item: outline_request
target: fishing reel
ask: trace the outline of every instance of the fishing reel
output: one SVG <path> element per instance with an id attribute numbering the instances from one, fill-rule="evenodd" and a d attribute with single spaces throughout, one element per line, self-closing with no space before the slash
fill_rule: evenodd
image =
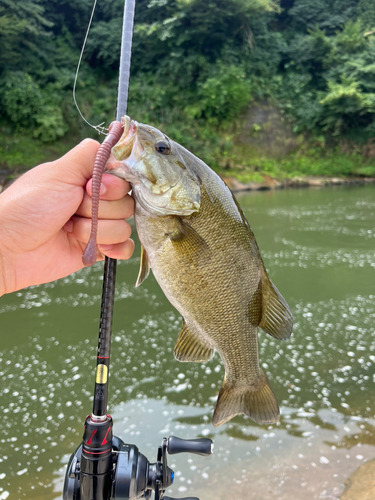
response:
<path id="1" fill-rule="evenodd" d="M 63 500 L 134 500 L 139 498 L 150 499 L 152 492 L 155 492 L 154 500 L 176 500 L 171 497 L 165 496 L 164 492 L 174 482 L 174 472 L 167 466 L 167 453 L 171 455 L 182 453 L 191 453 L 204 456 L 210 456 L 213 451 L 213 441 L 207 438 L 187 440 L 172 436 L 163 439 L 162 444 L 158 449 L 156 462 L 151 464 L 135 445 L 126 444 L 119 438 L 113 435 L 112 444 L 109 456 L 103 458 L 99 456 L 85 458 L 85 439 L 72 455 L 68 464 L 63 491 Z M 179 500 L 200 500 L 195 497 L 187 497 Z"/>

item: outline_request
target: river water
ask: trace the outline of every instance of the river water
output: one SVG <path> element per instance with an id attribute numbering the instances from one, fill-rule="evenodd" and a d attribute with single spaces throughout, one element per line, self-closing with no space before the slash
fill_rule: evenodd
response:
<path id="1" fill-rule="evenodd" d="M 365 461 L 375 457 L 375 279 L 375 186 L 256 192 L 240 196 L 239 201 L 253 229 L 271 277 L 291 307 L 295 320 L 294 333 L 288 341 L 280 342 L 260 331 L 260 358 L 281 407 L 281 419 L 277 425 L 260 426 L 241 415 L 215 430 L 211 424 L 211 416 L 224 373 L 218 354 L 207 364 L 178 363 L 173 357 L 173 348 L 182 320 L 166 299 L 151 275 L 138 290 L 134 287 L 139 265 L 139 243 L 131 261 L 119 263 L 111 356 L 110 405 L 115 433 L 127 442 L 135 444 L 153 462 L 163 436 L 176 435 L 185 438 L 208 436 L 215 440 L 215 452 L 210 458 L 188 455 L 171 456 L 169 462 L 176 472 L 175 484 L 167 491 L 172 496 L 199 496 L 201 500 L 263 500 L 338 499 L 348 476 Z M 81 440 L 84 419 L 91 409 L 101 291 L 102 263 L 64 279 L 0 298 L 1 345 L 0 360 L 1 383 L 0 392 L 1 421 L 0 498 L 51 500 L 61 498 L 65 466 L 71 453 Z"/>

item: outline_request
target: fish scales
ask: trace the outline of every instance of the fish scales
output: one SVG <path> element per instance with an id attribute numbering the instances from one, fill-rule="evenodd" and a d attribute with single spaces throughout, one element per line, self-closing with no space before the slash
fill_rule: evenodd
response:
<path id="1" fill-rule="evenodd" d="M 157 280 L 168 299 L 179 311 L 191 329 L 200 333 L 210 347 L 215 348 L 219 353 L 224 363 L 228 380 L 233 379 L 248 381 L 259 376 L 259 369 L 256 327 L 251 325 L 247 306 L 258 285 L 259 271 L 246 255 L 250 250 L 248 230 L 239 224 L 242 219 L 227 217 L 226 223 L 221 227 L 213 227 L 202 221 L 202 214 L 211 209 L 212 204 L 207 195 L 202 197 L 201 209 L 198 215 L 188 217 L 189 224 L 199 233 L 207 244 L 210 251 L 210 257 L 200 255 L 198 249 L 188 243 L 182 252 L 175 248 L 173 243 L 165 233 L 168 229 L 166 221 L 157 217 L 151 217 L 140 207 L 136 208 L 136 222 L 140 239 L 149 256 L 150 266 Z M 229 268 L 223 249 L 227 251 L 232 247 L 236 253 Z M 232 204 L 231 208 L 236 216 L 237 205 Z M 245 304 L 243 308 L 233 307 L 240 302 Z M 243 331 L 251 332 L 244 340 Z M 241 236 L 243 248 L 238 248 Z M 208 249 L 203 249 L 203 253 L 208 253 Z"/>
<path id="2" fill-rule="evenodd" d="M 265 374 L 259 365 L 258 348 L 258 325 L 278 339 L 288 338 L 292 329 L 292 315 L 285 301 L 271 282 L 264 267 L 254 235 L 241 209 L 228 187 L 204 162 L 154 128 L 127 120 L 123 137 L 113 151 L 114 156 L 107 166 L 107 170 L 131 181 L 135 200 L 135 221 L 142 247 L 141 267 L 138 285 L 146 278 L 150 268 L 169 301 L 183 316 L 183 325 L 174 350 L 175 357 L 181 361 L 208 361 L 217 350 L 224 364 L 225 376 L 213 417 L 213 425 L 220 425 L 237 414 L 244 413 L 259 423 L 276 422 L 280 416 L 276 399 Z"/>

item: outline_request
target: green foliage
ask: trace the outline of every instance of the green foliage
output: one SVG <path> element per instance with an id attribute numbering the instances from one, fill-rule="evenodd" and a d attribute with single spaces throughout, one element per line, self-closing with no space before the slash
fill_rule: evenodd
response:
<path id="1" fill-rule="evenodd" d="M 291 17 L 296 25 L 303 29 L 311 30 L 318 27 L 323 30 L 328 34 L 332 34 L 349 20 L 355 18 L 358 1 L 356 0 L 295 0 L 294 4 L 288 13 Z"/>
<path id="2" fill-rule="evenodd" d="M 4 113 L 8 116 L 10 121 L 14 123 L 15 127 L 22 129 L 26 129 L 30 125 L 30 121 L 40 108 L 42 101 L 42 96 L 38 85 L 33 80 L 29 74 L 20 71 L 11 73 L 5 76 L 1 90 L 1 107 Z"/>
<path id="3" fill-rule="evenodd" d="M 237 152 L 230 133 L 242 111 L 252 102 L 261 99 L 273 100 L 292 121 L 295 132 L 324 137 L 332 151 L 343 137 L 362 143 L 375 136 L 375 2 L 371 0 L 280 0 L 156 0 L 138 0 L 136 5 L 129 112 L 140 121 L 153 123 L 217 168 L 243 163 L 249 170 L 255 167 Z M 71 94 L 76 66 L 92 6 L 92 0 L 0 0 L 0 127 L 9 138 L 24 136 L 48 144 L 66 136 L 79 138 L 92 132 L 82 122 L 74 106 Z M 98 3 L 77 86 L 77 99 L 85 117 L 93 123 L 110 122 L 115 110 L 123 8 L 123 0 Z M 259 158 L 256 169 L 265 173 L 316 172 L 339 172 L 339 164 L 320 150 L 317 158 L 305 152 L 284 163 Z M 0 150 L 0 161 L 14 162 L 9 158 L 22 157 Z M 346 165 L 342 155 L 338 155 L 343 162 L 342 172 L 353 172 L 353 159 Z"/>
<path id="4" fill-rule="evenodd" d="M 322 124 L 326 130 L 333 130 L 333 135 L 339 135 L 345 129 L 347 121 L 358 119 L 364 120 L 364 116 L 375 113 L 375 93 L 363 93 L 358 82 L 354 81 L 350 82 L 344 80 L 344 83 L 340 84 L 333 81 L 328 81 L 328 91 L 320 102 L 323 106 L 323 115 Z M 353 120 L 350 125 L 353 126 Z"/>
<path id="5" fill-rule="evenodd" d="M 29 74 L 20 71 L 7 74 L 0 85 L 1 95 L 0 99 L 2 111 L 14 125 L 15 130 L 40 139 L 46 142 L 53 141 L 62 136 L 66 133 L 67 129 L 61 110 L 56 101 L 54 85 L 48 85 L 42 91 Z"/>
<path id="6" fill-rule="evenodd" d="M 365 159 L 359 152 L 345 153 L 338 147 L 330 149 L 326 149 L 320 146 L 314 141 L 308 141 L 294 152 L 281 159 L 263 157 L 254 155 L 246 147 L 241 151 L 233 151 L 231 160 L 235 166 L 229 170 L 220 168 L 217 169 L 221 174 L 234 176 L 242 182 L 261 182 L 264 180 L 262 176 L 267 175 L 281 180 L 296 177 L 313 176 L 332 177 L 355 176 L 375 176 L 375 159 Z M 251 162 L 243 169 L 244 157 L 251 157 Z"/>
<path id="7" fill-rule="evenodd" d="M 357 13 L 358 17 L 362 19 L 363 24 L 365 28 L 371 30 L 375 29 L 375 4 L 373 0 L 359 0 L 357 9 Z"/>
<path id="8" fill-rule="evenodd" d="M 194 103 L 185 107 L 185 111 L 188 116 L 192 118 L 205 118 L 209 124 L 218 125 L 225 121 L 231 122 L 250 101 L 251 97 L 251 91 L 250 82 L 246 78 L 245 72 L 243 68 L 233 65 L 227 66 L 220 62 L 212 68 L 208 76 L 204 75 L 198 82 L 197 87 L 197 98 L 194 99 Z"/>
<path id="9" fill-rule="evenodd" d="M 52 23 L 44 16 L 44 8 L 41 0 L 0 0 L 0 75 L 4 70 L 15 69 L 20 65 L 24 66 L 42 55 L 42 46 L 48 39 Z"/>
<path id="10" fill-rule="evenodd" d="M 375 66 L 374 62 L 375 50 L 375 37 L 365 36 L 364 25 L 361 19 L 354 20 L 349 18 L 349 13 L 352 13 L 355 2 L 348 2 L 346 11 L 343 7 L 343 13 L 348 19 L 333 35 L 329 29 L 321 29 L 322 24 L 304 34 L 296 34 L 290 43 L 287 51 L 288 59 L 284 64 L 285 73 L 283 83 L 288 81 L 289 85 L 282 84 L 278 90 L 278 97 L 285 110 L 295 118 L 298 130 L 321 130 L 333 136 L 351 134 L 352 129 L 361 129 L 368 138 L 374 130 Z"/>

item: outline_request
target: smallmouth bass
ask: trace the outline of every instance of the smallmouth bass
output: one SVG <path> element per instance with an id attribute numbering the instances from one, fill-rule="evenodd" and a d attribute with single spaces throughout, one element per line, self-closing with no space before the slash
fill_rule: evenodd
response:
<path id="1" fill-rule="evenodd" d="M 113 149 L 105 170 L 130 182 L 135 200 L 135 222 L 141 245 L 141 264 L 136 286 L 140 285 L 148 276 L 150 268 L 167 298 L 183 317 L 183 324 L 174 349 L 175 358 L 184 362 L 207 362 L 217 350 L 225 366 L 225 375 L 213 416 L 213 426 L 219 426 L 238 414 L 245 414 L 258 423 L 273 423 L 279 419 L 279 407 L 266 375 L 259 365 L 257 327 L 279 340 L 287 339 L 292 333 L 293 318 L 288 305 L 270 279 L 263 263 L 253 232 L 231 191 L 215 172 L 190 152 L 153 127 L 135 122 L 128 117 L 123 117 L 124 133 Z"/>

